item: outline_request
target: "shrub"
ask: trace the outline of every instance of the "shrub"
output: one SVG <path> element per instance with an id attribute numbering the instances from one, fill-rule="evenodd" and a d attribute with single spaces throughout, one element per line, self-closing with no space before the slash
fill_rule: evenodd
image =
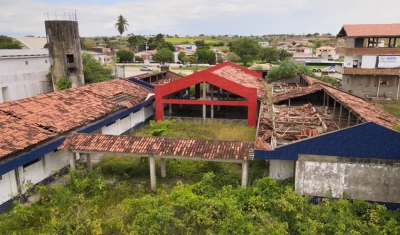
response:
<path id="1" fill-rule="evenodd" d="M 62 90 L 67 89 L 72 87 L 72 81 L 68 78 L 65 76 L 64 76 L 57 82 L 56 87 L 57 85 L 57 90 Z"/>
<path id="2" fill-rule="evenodd" d="M 136 56 L 134 57 L 135 61 L 139 62 L 144 60 L 143 59 L 141 56 Z"/>
<path id="3" fill-rule="evenodd" d="M 132 61 L 134 57 L 134 53 L 132 51 L 126 50 L 119 50 L 116 54 L 120 59 L 121 62 L 130 62 Z"/>

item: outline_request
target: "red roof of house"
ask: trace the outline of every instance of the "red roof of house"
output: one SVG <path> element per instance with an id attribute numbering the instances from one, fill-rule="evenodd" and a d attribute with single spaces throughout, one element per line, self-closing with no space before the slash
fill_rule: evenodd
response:
<path id="1" fill-rule="evenodd" d="M 112 80 L 93 84 L 61 91 L 38 95 L 33 97 L 2 103 L 0 105 L 0 158 L 38 143 L 49 138 L 85 125 L 117 111 L 134 105 L 145 100 L 148 94 L 153 91 L 122 79 L 114 79 Z"/>
<path id="2" fill-rule="evenodd" d="M 213 71 L 212 72 L 212 73 L 224 78 L 225 78 L 234 82 L 250 88 L 257 88 L 257 94 L 259 98 L 264 96 L 263 95 L 265 90 L 263 84 L 262 79 L 261 79 L 243 71 L 238 68 L 230 66 L 225 66 Z"/>
<path id="3" fill-rule="evenodd" d="M 387 37 L 400 36 L 400 23 L 395 23 L 397 24 L 354 24 L 344 25 L 338 34 L 337 37 L 377 37 Z"/>

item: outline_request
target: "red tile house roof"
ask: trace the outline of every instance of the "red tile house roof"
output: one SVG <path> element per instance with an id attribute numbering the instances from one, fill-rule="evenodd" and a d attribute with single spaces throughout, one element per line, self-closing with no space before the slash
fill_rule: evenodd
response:
<path id="1" fill-rule="evenodd" d="M 0 120 L 0 138 L 1 142 L 0 149 L 0 158 L 15 151 L 7 151 L 7 149 L 20 150 L 58 134 L 63 133 L 88 124 L 105 116 L 115 112 L 132 106 L 146 99 L 148 93 L 153 91 L 122 79 L 115 79 L 108 81 L 89 85 L 41 95 L 0 104 L 0 112 L 3 116 Z M 12 141 L 5 144 L 4 140 L 9 138 L 14 135 L 18 139 L 19 136 L 32 136 L 24 141 Z M 11 124 L 11 118 L 14 118 L 15 124 Z"/>
<path id="2" fill-rule="evenodd" d="M 336 37 L 387 37 L 400 36 L 400 23 L 395 23 L 397 24 L 352 24 L 344 25 Z"/>
<path id="3" fill-rule="evenodd" d="M 246 160 L 250 149 L 254 149 L 254 143 L 250 142 L 232 141 L 205 140 L 191 139 L 164 138 L 156 137 L 135 137 L 127 136 L 101 135 L 81 134 L 75 133 L 68 136 L 59 149 L 69 149 L 73 150 L 121 153 L 144 154 L 151 154 L 163 156 L 167 155 L 196 158 L 235 160 Z"/>
<path id="4" fill-rule="evenodd" d="M 224 78 L 225 78 L 234 82 L 250 88 L 257 88 L 257 95 L 259 98 L 263 97 L 263 96 L 265 89 L 261 78 L 256 77 L 237 68 L 230 66 L 226 66 L 213 71 L 212 72 L 212 73 Z"/>
<path id="5" fill-rule="evenodd" d="M 52 132 L 33 124 L 30 124 L 20 119 L 6 114 L 0 111 L 0 158 L 4 156 L 17 151 L 22 150 L 28 146 L 36 144 L 48 138 L 55 136 L 56 134 Z"/>

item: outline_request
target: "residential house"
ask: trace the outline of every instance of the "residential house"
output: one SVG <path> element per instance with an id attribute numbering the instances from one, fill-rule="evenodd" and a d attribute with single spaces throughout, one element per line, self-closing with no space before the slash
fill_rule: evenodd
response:
<path id="1" fill-rule="evenodd" d="M 343 74 L 342 83 L 342 89 L 346 91 L 351 91 L 356 95 L 365 98 L 389 98 L 393 100 L 400 100 L 400 23 L 395 24 L 369 24 L 343 25 L 336 37 L 345 39 L 346 46 L 342 48 L 337 48 L 336 52 L 344 57 L 344 65 L 335 67 L 336 71 Z M 379 43 L 381 40 L 385 40 L 386 44 Z"/>
<path id="2" fill-rule="evenodd" d="M 338 55 L 336 55 L 336 48 L 327 46 L 323 46 L 316 49 L 316 56 L 319 57 L 324 58 L 322 59 L 328 60 L 337 59 L 338 57 Z"/>
<path id="3" fill-rule="evenodd" d="M 268 47 L 269 46 L 269 42 L 258 42 L 258 44 L 262 47 Z"/>

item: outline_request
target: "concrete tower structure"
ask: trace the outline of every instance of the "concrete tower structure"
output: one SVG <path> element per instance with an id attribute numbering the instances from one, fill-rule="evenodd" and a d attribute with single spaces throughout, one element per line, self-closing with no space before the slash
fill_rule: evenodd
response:
<path id="1" fill-rule="evenodd" d="M 64 76 L 71 80 L 72 84 L 72 87 L 78 87 L 84 85 L 83 64 L 82 64 L 80 39 L 78 27 L 78 23 L 76 19 L 76 13 L 69 13 L 67 14 L 59 15 L 53 14 L 55 15 L 46 14 L 45 27 L 49 52 L 51 60 L 51 69 L 53 77 L 53 84 L 54 90 L 57 90 L 57 82 Z"/>

